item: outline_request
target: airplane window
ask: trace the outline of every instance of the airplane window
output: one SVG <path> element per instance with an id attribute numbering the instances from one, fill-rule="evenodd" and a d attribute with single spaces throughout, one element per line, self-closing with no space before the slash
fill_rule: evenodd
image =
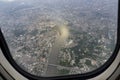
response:
<path id="1" fill-rule="evenodd" d="M 0 27 L 4 35 L 5 39 L 7 42 L 12 57 L 19 67 L 30 74 L 37 76 L 47 77 L 62 76 L 67 75 L 80 74 L 90 72 L 96 70 L 108 61 L 114 51 L 116 45 L 117 39 L 117 30 L 118 0 L 0 0 Z"/>

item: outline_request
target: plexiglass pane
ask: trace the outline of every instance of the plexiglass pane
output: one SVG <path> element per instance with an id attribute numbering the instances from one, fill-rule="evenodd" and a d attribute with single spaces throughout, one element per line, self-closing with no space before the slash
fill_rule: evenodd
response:
<path id="1" fill-rule="evenodd" d="M 13 58 L 20 67 L 27 72 L 34 75 L 39 76 L 44 76 L 46 77 L 66 75 L 86 73 L 94 70 L 98 68 L 102 65 L 109 59 L 115 48 L 117 36 L 117 26 L 118 0 L 0 0 L 0 26 L 6 39 Z"/>

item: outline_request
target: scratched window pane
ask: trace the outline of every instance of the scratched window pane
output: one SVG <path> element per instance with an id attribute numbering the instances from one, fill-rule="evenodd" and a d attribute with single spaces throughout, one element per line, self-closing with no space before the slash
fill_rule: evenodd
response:
<path id="1" fill-rule="evenodd" d="M 86 73 L 94 70 L 98 68 L 102 65 L 109 59 L 115 48 L 117 36 L 117 14 L 118 0 L 0 0 L 0 26 L 4 34 L 8 44 L 12 56 L 15 61 L 22 69 L 31 74 L 38 76 L 56 76 L 76 74 Z"/>

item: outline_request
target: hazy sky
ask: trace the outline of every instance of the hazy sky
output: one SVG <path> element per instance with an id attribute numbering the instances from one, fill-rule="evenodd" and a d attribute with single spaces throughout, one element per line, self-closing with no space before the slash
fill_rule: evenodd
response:
<path id="1" fill-rule="evenodd" d="M 0 1 L 7 2 L 12 2 L 16 0 L 0 0 Z"/>

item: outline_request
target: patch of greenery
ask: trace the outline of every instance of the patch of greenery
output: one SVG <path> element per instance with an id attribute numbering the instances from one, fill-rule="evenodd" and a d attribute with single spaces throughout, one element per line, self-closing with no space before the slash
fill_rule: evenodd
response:
<path id="1" fill-rule="evenodd" d="M 62 61 L 64 60 L 60 60 L 59 63 L 61 66 L 70 66 L 70 62 L 69 62 L 66 60 Z"/>
<path id="2" fill-rule="evenodd" d="M 70 70 L 64 69 L 60 70 L 59 69 L 59 74 L 63 74 L 61 75 L 66 74 L 67 74 L 71 71 Z"/>
<path id="3" fill-rule="evenodd" d="M 86 64 L 91 66 L 91 61 L 90 60 L 86 60 Z"/>

